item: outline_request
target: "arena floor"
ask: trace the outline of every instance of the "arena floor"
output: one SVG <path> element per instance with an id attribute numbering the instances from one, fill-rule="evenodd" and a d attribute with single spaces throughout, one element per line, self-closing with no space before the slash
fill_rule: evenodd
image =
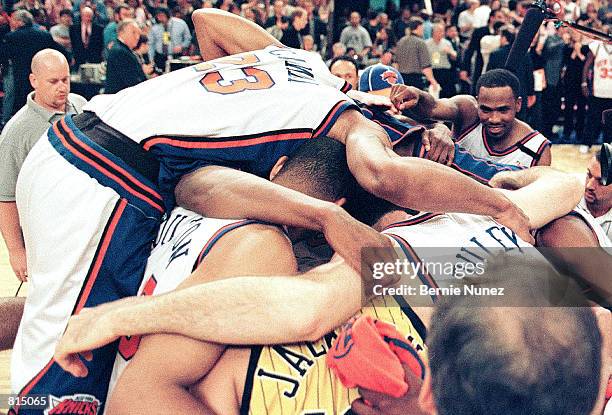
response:
<path id="1" fill-rule="evenodd" d="M 582 174 L 586 171 L 586 164 L 597 147 L 592 147 L 592 153 L 588 154 L 580 154 L 578 150 L 578 146 L 572 145 L 555 145 L 552 149 L 553 166 L 564 171 Z M 14 296 L 19 284 L 10 267 L 7 251 L 2 238 L 0 238 L 0 296 Z M 9 378 L 10 374 L 9 369 L 10 351 L 0 352 L 0 394 L 10 393 L 10 389 Z M 27 282 L 21 289 L 20 296 L 27 296 Z M 0 408 L 1 410 L 7 408 Z"/>

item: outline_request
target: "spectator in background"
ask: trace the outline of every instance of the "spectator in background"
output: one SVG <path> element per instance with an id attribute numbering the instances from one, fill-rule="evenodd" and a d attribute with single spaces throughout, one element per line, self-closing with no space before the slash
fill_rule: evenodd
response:
<path id="1" fill-rule="evenodd" d="M 289 24 L 286 30 L 283 30 L 283 35 L 280 42 L 289 47 L 299 49 L 302 47 L 302 40 L 300 32 L 302 30 L 306 27 L 308 20 L 307 12 L 302 8 L 295 8 L 291 15 Z"/>
<path id="2" fill-rule="evenodd" d="M 573 31 L 568 35 L 571 36 L 570 43 L 565 46 L 562 76 L 562 81 L 565 101 L 563 139 L 566 142 L 571 142 L 571 134 L 575 131 L 576 144 L 584 144 L 584 124 L 586 113 L 587 98 L 582 93 L 581 85 L 582 75 L 582 71 L 587 57 L 589 53 L 589 46 L 582 43 L 582 34 Z"/>
<path id="3" fill-rule="evenodd" d="M 145 6 L 143 4 L 143 0 L 128 0 L 128 4 L 134 11 L 135 20 L 136 20 L 140 27 L 144 27 L 149 17 L 148 13 Z"/>
<path id="4" fill-rule="evenodd" d="M 341 56 L 333 59 L 329 66 L 330 72 L 334 75 L 344 80 L 351 85 L 352 89 L 357 89 L 358 81 L 359 80 L 357 63 L 351 58 L 347 56 Z"/>
<path id="5" fill-rule="evenodd" d="M 320 18 L 316 15 L 315 10 L 314 4 L 312 0 L 302 0 L 303 7 L 307 13 L 307 24 L 301 32 L 302 36 L 308 35 L 312 36 L 315 43 L 316 48 L 314 49 L 321 51 L 324 45 L 322 41 L 326 39 L 327 35 L 327 29 L 326 24 L 322 22 Z"/>
<path id="6" fill-rule="evenodd" d="M 276 0 L 273 4 L 273 15 L 268 18 L 264 26 L 266 29 L 275 26 L 279 27 L 281 30 L 285 29 L 288 25 L 289 19 L 284 13 L 284 4 L 282 0 Z"/>
<path id="7" fill-rule="evenodd" d="M 515 74 L 518 78 L 520 83 L 519 94 L 522 99 L 522 105 L 516 117 L 524 122 L 527 118 L 527 110 L 535 103 L 533 69 L 533 64 L 530 55 L 527 54 L 520 65 L 518 65 L 517 73 Z M 516 35 L 516 30 L 511 26 L 506 26 L 501 29 L 501 36 L 500 41 L 501 47 L 492 53 L 490 57 L 487 72 L 494 69 L 501 69 L 505 67 L 505 64 Z"/>
<path id="8" fill-rule="evenodd" d="M 166 8 L 157 8 L 155 15 L 157 22 L 151 29 L 149 35 L 150 48 L 149 53 L 150 57 L 158 71 L 165 72 L 166 61 L 170 58 L 182 55 L 184 51 L 188 49 L 192 38 L 187 25 L 182 19 L 170 16 L 170 11 Z"/>
<path id="9" fill-rule="evenodd" d="M 33 28 L 33 18 L 30 12 L 23 10 L 17 10 L 12 13 L 10 21 L 13 32 L 6 34 L 0 47 L 0 62 L 6 67 L 10 63 L 13 79 L 12 85 L 14 98 L 12 108 L 7 108 L 7 118 L 3 121 L 7 122 L 9 118 L 25 105 L 27 96 L 32 89 L 29 79 L 30 69 L 33 56 L 41 50 L 48 48 L 59 50 L 63 49 L 60 45 L 53 41 L 52 36 L 48 32 Z"/>
<path id="10" fill-rule="evenodd" d="M 489 14 L 488 23 L 484 26 L 474 30 L 461 64 L 461 69 L 460 78 L 467 82 L 471 73 L 471 82 L 474 89 L 483 70 L 484 63 L 481 48 L 481 41 L 484 36 L 496 34 L 494 24 L 497 22 L 506 22 L 506 15 L 501 11 L 496 11 Z M 472 61 L 474 54 L 476 56 L 472 71 Z"/>
<path id="11" fill-rule="evenodd" d="M 367 14 L 367 22 L 364 27 L 367 31 L 371 39 L 375 39 L 376 35 L 378 31 L 380 22 L 379 18 L 379 14 L 375 11 L 370 9 Z"/>
<path id="12" fill-rule="evenodd" d="M 477 22 L 477 18 L 475 14 L 476 9 L 478 8 L 480 4 L 479 0 L 468 0 L 467 2 L 469 6 L 468 10 L 464 10 L 459 16 L 458 21 L 458 27 L 460 31 L 460 34 L 466 38 L 470 38 L 474 32 L 475 26 Z"/>
<path id="13" fill-rule="evenodd" d="M 459 72 L 461 60 L 460 58 L 463 54 L 463 52 L 459 35 L 459 32 L 456 26 L 448 26 L 446 29 L 446 38 L 451 44 L 455 52 L 457 53 L 458 59 L 451 61 L 451 78 L 454 85 L 459 84 L 459 94 L 469 94 L 470 89 L 469 83 L 465 82 L 459 82 Z"/>
<path id="14" fill-rule="evenodd" d="M 133 51 L 138 45 L 141 34 L 141 30 L 135 21 L 131 19 L 124 19 L 117 25 L 117 39 L 109 53 L 107 63 L 105 93 L 112 94 L 116 93 L 126 88 L 139 84 L 147 79 L 141 64 Z"/>
<path id="15" fill-rule="evenodd" d="M 314 38 L 310 35 L 309 34 L 302 37 L 303 47 L 304 50 L 311 52 L 317 52 L 316 43 L 315 45 Z"/>
<path id="16" fill-rule="evenodd" d="M 49 26 L 52 26 L 60 23 L 61 13 L 63 10 L 72 8 L 72 4 L 70 0 L 46 0 L 44 5 L 46 12 Z"/>
<path id="17" fill-rule="evenodd" d="M 103 27 L 93 21 L 94 12 L 90 7 L 86 6 L 81 10 L 80 19 L 70 27 L 70 36 L 74 59 L 77 67 L 84 63 L 98 63 L 102 61 L 103 41 Z"/>
<path id="18" fill-rule="evenodd" d="M 493 34 L 489 35 L 485 35 L 480 42 L 480 51 L 482 55 L 483 67 L 483 71 L 487 71 L 488 64 L 490 57 L 491 53 L 496 50 L 501 46 L 501 37 L 500 33 L 501 29 L 505 24 L 501 22 L 495 22 L 493 26 L 494 30 Z"/>
<path id="19" fill-rule="evenodd" d="M 588 103 L 589 109 L 587 115 L 587 121 L 585 131 L 585 146 L 580 147 L 582 152 L 588 151 L 588 147 L 596 143 L 601 131 L 601 122 L 602 114 L 604 110 L 612 109 L 612 76 L 609 75 L 609 69 L 612 64 L 611 60 L 612 52 L 612 45 L 607 45 L 600 41 L 592 41 L 589 45 L 589 52 L 582 71 L 582 80 L 581 84 L 584 96 L 588 98 Z M 591 88 L 589 88 L 588 77 L 591 70 L 593 71 L 593 80 Z"/>
<path id="20" fill-rule="evenodd" d="M 399 70 L 404 80 L 405 84 L 424 90 L 426 86 L 423 80 L 424 75 L 432 86 L 439 89 L 439 85 L 433 75 L 430 55 L 426 44 L 421 37 L 423 32 L 423 20 L 417 16 L 410 19 L 408 27 L 408 34 L 398 41 L 396 52 L 396 60 L 399 66 Z"/>
<path id="21" fill-rule="evenodd" d="M 90 7 L 94 14 L 94 21 L 103 27 L 109 22 L 109 19 L 106 8 L 102 0 L 74 0 L 72 9 L 74 17 L 78 19 L 82 10 L 84 6 Z"/>
<path id="22" fill-rule="evenodd" d="M 86 101 L 83 97 L 70 93 L 70 75 L 68 61 L 60 52 L 50 49 L 43 49 L 34 55 L 31 61 L 31 73 L 29 79 L 34 91 L 27 96 L 27 102 L 6 125 L 0 137 L 0 192 L 0 228 L 8 249 L 10 264 L 17 277 L 22 281 L 27 280 L 27 268 L 25 246 L 23 241 L 15 199 L 15 192 L 17 177 L 23 162 L 31 149 L 51 124 L 67 113 L 80 113 Z"/>
<path id="23" fill-rule="evenodd" d="M 103 34 L 104 49 L 106 54 L 112 47 L 117 38 L 117 29 L 118 23 L 124 20 L 133 18 L 133 9 L 125 3 L 123 3 L 116 6 L 113 14 L 114 18 L 113 22 L 108 23 L 104 29 Z"/>
<path id="24" fill-rule="evenodd" d="M 543 91 L 542 97 L 543 113 L 543 135 L 554 142 L 553 131 L 553 127 L 559 118 L 561 106 L 561 86 L 560 81 L 563 62 L 564 42 L 556 30 L 551 34 L 541 34 L 534 52 L 542 56 L 543 60 L 546 82 L 546 87 Z"/>
<path id="25" fill-rule="evenodd" d="M 372 41 L 368 32 L 360 23 L 361 21 L 361 17 L 359 13 L 355 11 L 350 13 L 349 25 L 342 30 L 340 37 L 340 42 L 344 44 L 348 49 L 353 48 L 361 60 L 368 54 L 372 45 Z"/>
<path id="26" fill-rule="evenodd" d="M 400 18 L 395 21 L 393 25 L 394 34 L 396 39 L 400 40 L 399 39 L 403 38 L 406 34 L 406 30 L 408 27 L 408 23 L 411 17 L 411 13 L 409 8 L 404 7 L 401 12 Z"/>
<path id="27" fill-rule="evenodd" d="M 474 29 L 486 26 L 488 23 L 489 18 L 493 10 L 491 5 L 494 1 L 499 2 L 499 0 L 484 0 L 487 1 L 479 5 L 479 7 L 475 10 L 474 15 L 475 18 L 474 23 Z M 496 8 L 499 9 L 500 7 Z"/>
<path id="28" fill-rule="evenodd" d="M 337 42 L 332 47 L 332 56 L 328 61 L 327 59 L 326 64 L 329 68 L 330 67 L 332 60 L 336 58 L 346 55 L 347 50 L 343 43 Z"/>
<path id="29" fill-rule="evenodd" d="M 54 25 L 50 30 L 50 33 L 54 41 L 63 46 L 70 55 L 72 51 L 70 36 L 70 28 L 72 25 L 72 11 L 68 8 L 59 12 L 58 24 Z"/>
<path id="30" fill-rule="evenodd" d="M 440 85 L 440 98 L 449 98 L 456 95 L 455 85 L 452 78 L 451 71 L 451 61 L 457 60 L 457 54 L 448 40 L 444 38 L 446 26 L 442 23 L 437 23 L 433 26 L 432 37 L 425 42 L 431 58 L 433 76 Z"/>

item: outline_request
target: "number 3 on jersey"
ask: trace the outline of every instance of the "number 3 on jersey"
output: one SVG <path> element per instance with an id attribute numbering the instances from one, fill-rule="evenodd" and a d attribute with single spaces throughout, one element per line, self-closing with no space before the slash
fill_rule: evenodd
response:
<path id="1" fill-rule="evenodd" d="M 210 92 L 222 94 L 232 94 L 242 92 L 246 90 L 252 90 L 269 89 L 275 84 L 271 77 L 266 71 L 252 67 L 236 69 L 230 67 L 208 73 L 199 81 L 206 90 Z M 234 57 L 232 61 L 220 59 L 209 63 L 228 63 L 238 65 L 248 63 L 256 63 L 260 60 L 254 55 L 245 55 L 247 56 Z"/>

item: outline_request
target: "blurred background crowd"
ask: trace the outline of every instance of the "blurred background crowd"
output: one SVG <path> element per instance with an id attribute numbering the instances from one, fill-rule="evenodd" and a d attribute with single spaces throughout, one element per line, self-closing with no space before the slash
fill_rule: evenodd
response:
<path id="1" fill-rule="evenodd" d="M 28 79 L 32 56 L 41 49 L 52 47 L 64 53 L 71 65 L 73 85 L 72 90 L 88 98 L 100 92 L 113 93 L 174 68 L 173 62 L 194 63 L 198 54 L 191 16 L 195 9 L 214 7 L 239 14 L 263 27 L 287 46 L 319 52 L 329 65 L 340 61 L 353 66 L 345 75 L 356 88 L 357 70 L 378 62 L 395 66 L 402 74 L 405 83 L 428 90 L 441 97 L 449 97 L 459 93 L 472 93 L 479 76 L 487 70 L 502 67 L 529 6 L 529 1 L 505 0 L 381 0 L 359 1 L 306 0 L 126 0 L 44 0 L 4 0 L 0 21 L 0 58 L 3 85 L 2 122 L 6 123 L 26 102 L 26 98 L 32 88 Z M 600 140 L 598 122 L 603 108 L 610 108 L 610 96 L 594 87 L 593 78 L 612 76 L 611 46 L 550 23 L 543 25 L 519 71 L 523 104 L 519 117 L 541 132 L 552 141 L 585 145 L 595 144 Z M 562 4 L 566 19 L 607 33 L 612 21 L 612 4 L 607 0 L 568 0 Z"/>

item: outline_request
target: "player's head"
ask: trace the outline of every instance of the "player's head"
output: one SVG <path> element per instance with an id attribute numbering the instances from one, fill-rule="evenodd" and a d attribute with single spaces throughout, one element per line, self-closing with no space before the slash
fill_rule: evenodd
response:
<path id="1" fill-rule="evenodd" d="M 59 111 L 64 112 L 70 89 L 70 72 L 68 63 L 64 55 L 57 51 L 52 49 L 43 49 L 34 55 L 31 65 L 31 73 L 29 77 L 30 82 L 34 90 L 34 101 L 43 107 L 51 111 Z"/>
<path id="2" fill-rule="evenodd" d="M 595 315 L 589 307 L 504 307 L 494 307 L 492 297 L 450 296 L 438 300 L 427 339 L 430 365 L 419 399 L 421 408 L 427 412 L 442 415 L 537 414 L 541 415 L 588 414 L 593 408 L 602 387 L 602 338 Z M 533 278 L 540 269 L 545 273 L 544 264 L 526 263 L 517 265 Z M 540 302 L 544 297 L 537 298 L 537 290 L 533 291 L 528 286 L 515 293 Z M 496 270 L 486 270 L 508 278 L 506 266 Z"/>
<path id="3" fill-rule="evenodd" d="M 595 210 L 606 213 L 612 207 L 612 175 L 610 163 L 612 162 L 612 145 L 608 144 L 604 144 L 600 150 L 591 159 L 587 168 L 587 176 L 585 186 L 584 198 L 590 210 Z"/>
<path id="4" fill-rule="evenodd" d="M 376 64 L 368 67 L 363 71 L 359 79 L 359 91 L 367 92 L 371 94 L 388 96 L 390 95 L 391 87 L 396 84 L 403 84 L 404 82 L 403 78 L 399 71 L 393 67 L 380 64 Z"/>
<path id="5" fill-rule="evenodd" d="M 289 157 L 285 156 L 281 157 L 271 171 L 270 178 L 275 183 L 322 200 L 343 204 L 345 198 L 349 198 L 355 187 L 355 180 L 348 169 L 345 146 L 337 141 L 327 137 L 319 137 L 309 140 L 300 146 L 298 150 Z"/>
<path id="6" fill-rule="evenodd" d="M 331 73 L 336 76 L 343 79 L 349 83 L 353 89 L 357 89 L 358 79 L 358 72 L 357 63 L 351 58 L 347 56 L 340 56 L 331 60 L 329 68 Z"/>
<path id="7" fill-rule="evenodd" d="M 518 78 L 510 71 L 503 69 L 495 69 L 485 73 L 479 78 L 476 89 L 478 93 L 478 112 L 480 120 L 484 127 L 488 138 L 496 140 L 503 140 L 511 131 L 515 121 L 516 113 L 520 111 L 522 103 L 519 88 L 520 84 Z"/>

